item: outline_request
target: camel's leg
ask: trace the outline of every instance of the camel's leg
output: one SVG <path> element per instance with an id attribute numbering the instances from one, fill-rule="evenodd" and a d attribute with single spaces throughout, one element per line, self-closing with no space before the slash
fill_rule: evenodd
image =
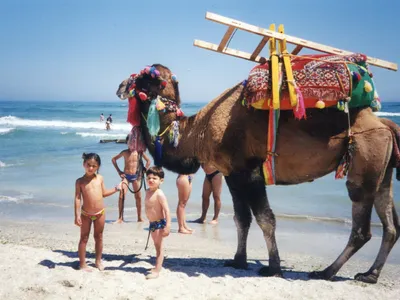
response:
<path id="1" fill-rule="evenodd" d="M 352 228 L 348 243 L 343 251 L 333 263 L 323 271 L 318 271 L 310 273 L 310 278 L 330 280 L 334 276 L 348 259 L 355 253 L 366 243 L 370 240 L 371 236 L 370 227 L 370 221 L 374 198 L 370 190 L 365 190 L 362 186 L 358 186 L 348 180 L 347 184 L 349 195 L 352 201 Z"/>
<path id="2" fill-rule="evenodd" d="M 360 137 L 356 140 L 357 150 L 353 156 L 348 175 L 348 179 L 346 183 L 349 195 L 352 202 L 352 231 L 348 242 L 345 248 L 334 263 L 321 272 L 312 272 L 309 277 L 315 278 L 330 279 L 336 274 L 346 261 L 366 243 L 370 240 L 371 236 L 370 227 L 372 207 L 379 202 L 378 206 L 382 207 L 380 214 L 389 212 L 389 216 L 384 217 L 386 221 L 390 219 L 393 226 L 393 220 L 392 207 L 390 205 L 393 201 L 390 195 L 391 191 L 391 179 L 392 169 L 388 166 L 392 152 L 392 137 L 390 132 L 375 131 Z M 391 236 L 393 232 L 390 228 L 385 228 L 388 233 L 384 234 L 384 241 L 377 259 L 382 266 L 388 254 L 388 245 L 393 246 L 394 242 L 388 235 Z M 367 282 L 376 282 L 377 276 L 374 280 L 367 271 L 367 275 L 364 279 L 361 274 L 357 279 Z M 374 141 L 373 145 L 370 141 Z"/>
<path id="3" fill-rule="evenodd" d="M 276 222 L 274 214 L 271 209 L 267 197 L 264 178 L 262 175 L 262 170 L 258 168 L 251 175 L 251 181 L 247 193 L 248 201 L 258 224 L 262 230 L 267 245 L 269 256 L 269 266 L 260 269 L 259 274 L 265 276 L 282 276 L 279 254 L 275 237 Z"/>
<path id="4" fill-rule="evenodd" d="M 355 276 L 355 279 L 361 281 L 368 283 L 376 283 L 382 269 L 391 250 L 398 238 L 400 233 L 400 229 L 398 217 L 394 206 L 392 190 L 392 176 L 393 172 L 392 168 L 388 168 L 386 172 L 385 177 L 376 195 L 374 204 L 378 215 L 379 216 L 383 226 L 383 235 L 380 250 L 374 263 L 366 273 L 360 273 Z"/>
<path id="5" fill-rule="evenodd" d="M 266 276 L 282 276 L 279 255 L 275 238 L 275 217 L 269 205 L 266 193 L 264 179 L 260 172 L 260 168 L 256 168 L 253 173 L 248 172 L 234 173 L 225 179 L 233 197 L 235 214 L 235 220 L 238 231 L 238 248 L 233 262 L 229 262 L 228 265 L 232 264 L 241 266 L 247 259 L 246 251 L 248 230 L 251 222 L 250 206 L 256 218 L 258 224 L 262 230 L 266 241 L 269 253 L 269 267 L 265 267 L 260 270 L 260 274 Z"/>
<path id="6" fill-rule="evenodd" d="M 250 208 L 246 198 L 245 186 L 244 182 L 248 180 L 245 176 L 249 173 L 242 173 L 238 172 L 236 173 L 232 173 L 228 176 L 226 176 L 226 182 L 228 186 L 231 193 L 234 207 L 234 219 L 237 229 L 237 233 L 238 241 L 237 250 L 233 260 L 227 261 L 225 262 L 225 266 L 229 266 L 242 269 L 247 269 L 247 241 L 248 233 L 250 226 L 252 218 Z"/>

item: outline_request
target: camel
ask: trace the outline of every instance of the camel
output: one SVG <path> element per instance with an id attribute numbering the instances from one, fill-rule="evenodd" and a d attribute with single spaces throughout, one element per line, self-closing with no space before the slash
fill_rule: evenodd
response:
<path id="1" fill-rule="evenodd" d="M 179 120 L 180 141 L 177 147 L 172 145 L 168 134 L 161 135 L 162 153 L 162 166 L 173 172 L 185 174 L 196 173 L 201 163 L 210 163 L 223 173 L 232 196 L 234 209 L 234 219 L 237 229 L 238 241 L 236 253 L 233 260 L 227 261 L 225 265 L 237 268 L 247 268 L 247 238 L 253 214 L 264 235 L 269 255 L 269 265 L 260 269 L 259 274 L 266 276 L 283 276 L 275 235 L 276 219 L 268 201 L 262 167 L 267 155 L 266 145 L 268 125 L 268 111 L 249 109 L 241 104 L 244 86 L 240 83 L 226 90 L 193 116 L 177 116 L 176 108 L 181 104 L 178 85 L 169 69 L 161 64 L 153 64 L 166 83 L 163 89 L 158 79 L 145 75 L 136 81 L 136 88 L 146 92 L 150 99 L 158 97 L 177 106 L 160 112 L 160 133 L 167 131 L 172 121 Z M 380 120 L 369 107 L 350 109 L 350 123 L 356 145 L 348 172 L 346 185 L 352 205 L 352 228 L 348 242 L 343 251 L 333 263 L 324 270 L 310 273 L 310 278 L 331 280 L 347 260 L 371 239 L 371 213 L 374 206 L 382 223 L 383 231 L 382 243 L 375 261 L 367 272 L 355 274 L 355 280 L 367 283 L 376 283 L 390 251 L 400 236 L 400 222 L 394 206 L 392 187 L 392 173 L 398 162 L 399 127 L 389 120 Z M 276 149 L 275 168 L 277 185 L 290 185 L 309 182 L 328 174 L 335 170 L 347 149 L 348 141 L 347 133 L 348 127 L 347 115 L 334 107 L 322 109 L 307 109 L 307 120 L 295 120 L 291 111 L 281 111 Z M 149 101 L 140 101 L 140 107 L 142 116 L 141 121 L 145 142 L 151 155 L 155 156 L 155 146 L 145 121 L 149 110 Z M 130 80 L 126 79 L 120 85 L 116 94 L 121 99 L 128 98 Z"/>

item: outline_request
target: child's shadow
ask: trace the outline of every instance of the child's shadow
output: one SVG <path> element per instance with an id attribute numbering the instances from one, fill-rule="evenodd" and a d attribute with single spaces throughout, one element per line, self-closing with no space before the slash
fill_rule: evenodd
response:
<path id="1" fill-rule="evenodd" d="M 231 267 L 224 267 L 225 259 L 205 258 L 166 258 L 163 267 L 173 272 L 185 273 L 188 277 L 197 277 L 202 274 L 210 278 L 215 277 L 223 277 L 227 275 L 237 278 L 246 277 L 260 277 L 258 272 L 268 261 L 256 260 L 249 260 L 248 268 L 246 270 L 240 269 L 235 269 Z M 119 266 L 104 267 L 106 271 L 118 270 L 128 272 L 135 272 L 145 274 L 150 270 L 143 267 L 127 266 L 138 262 L 147 262 L 153 265 L 155 264 L 155 257 L 149 257 L 148 255 L 138 254 L 125 255 L 115 254 L 103 254 L 103 261 L 123 261 Z M 294 270 L 291 268 L 282 267 L 284 279 L 291 280 L 299 280 L 306 281 L 311 280 L 308 276 L 308 272 Z M 44 260 L 38 264 L 51 268 L 58 266 L 64 266 L 79 269 L 79 259 L 73 262 L 61 263 L 56 263 L 49 260 Z M 62 250 L 52 250 L 55 252 L 60 253 L 70 258 L 78 258 L 77 252 L 66 251 Z M 336 276 L 333 281 L 346 281 L 352 279 Z M 91 252 L 87 252 L 87 258 L 95 258 L 95 254 Z"/>
<path id="2" fill-rule="evenodd" d="M 148 272 L 148 269 L 141 267 L 125 267 L 129 264 L 141 261 L 144 259 L 137 259 L 138 254 L 127 255 L 107 254 L 102 254 L 102 260 L 107 261 L 123 261 L 118 267 L 105 267 L 104 271 L 111 270 L 120 270 L 145 274 Z M 73 251 L 57 250 L 53 250 L 53 252 L 60 253 L 67 257 L 72 258 L 76 258 L 77 260 L 70 262 L 54 262 L 50 260 L 43 260 L 38 264 L 50 268 L 54 268 L 57 266 L 63 266 L 72 268 L 79 271 L 79 262 L 78 255 L 76 251 L 72 252 Z M 86 258 L 94 259 L 96 254 L 92 252 L 86 252 Z M 94 263 L 87 264 L 92 267 L 96 267 Z"/>

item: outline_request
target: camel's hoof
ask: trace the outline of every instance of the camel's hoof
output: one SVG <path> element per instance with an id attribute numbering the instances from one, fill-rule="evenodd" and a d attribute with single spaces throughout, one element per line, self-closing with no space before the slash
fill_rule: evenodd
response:
<path id="1" fill-rule="evenodd" d="M 267 266 L 263 267 L 258 271 L 258 273 L 260 276 L 269 277 L 276 277 L 283 278 L 283 276 L 282 272 L 280 268 L 274 268 Z"/>
<path id="2" fill-rule="evenodd" d="M 329 280 L 333 277 L 332 276 L 328 276 L 326 271 L 314 271 L 310 273 L 309 273 L 308 277 L 311 279 L 318 279 L 325 280 Z"/>
<path id="3" fill-rule="evenodd" d="M 354 279 L 358 281 L 364 282 L 365 283 L 376 284 L 378 280 L 378 277 L 376 275 L 366 272 L 368 273 L 359 273 L 355 275 Z"/>
<path id="4" fill-rule="evenodd" d="M 224 267 L 232 267 L 236 269 L 248 269 L 248 265 L 246 261 L 228 260 L 224 262 Z"/>

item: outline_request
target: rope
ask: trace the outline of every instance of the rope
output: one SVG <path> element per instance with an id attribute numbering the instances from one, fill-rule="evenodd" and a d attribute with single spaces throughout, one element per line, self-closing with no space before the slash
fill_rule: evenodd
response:
<path id="1" fill-rule="evenodd" d="M 392 132 L 390 128 L 382 127 L 378 127 L 380 128 L 373 128 L 357 132 L 353 132 L 352 131 L 351 136 L 353 136 L 366 133 L 371 131 L 380 130 L 388 130 Z M 344 139 L 348 137 L 348 136 L 341 137 L 337 136 L 339 137 L 332 137 L 332 139 Z"/>
<path id="2" fill-rule="evenodd" d="M 146 245 L 144 250 L 146 251 L 148 247 L 149 240 L 151 232 L 149 227 L 149 231 L 147 239 Z"/>
<path id="3" fill-rule="evenodd" d="M 227 49 L 229 45 L 237 30 L 236 26 L 229 40 L 228 41 L 227 45 L 226 45 L 224 50 L 226 50 Z"/>
<path id="4" fill-rule="evenodd" d="M 122 184 L 126 185 L 126 186 L 131 193 L 134 194 L 139 193 L 142 188 L 144 183 L 146 190 L 145 177 L 145 169 L 143 166 L 142 154 L 139 159 L 139 169 L 137 173 L 138 174 L 142 173 L 142 176 L 140 186 L 138 190 L 136 191 L 135 191 L 129 187 L 129 183 L 124 182 L 124 179 L 122 179 Z M 123 201 L 125 196 L 123 190 L 121 190 L 121 192 L 123 196 Z"/>
<path id="5" fill-rule="evenodd" d="M 302 59 L 306 59 L 319 61 L 334 64 L 351 64 L 355 65 L 359 67 L 361 67 L 360 65 L 354 62 L 350 61 L 331 61 L 319 58 L 316 58 L 308 56 L 305 55 L 305 56 L 294 55 L 289 53 L 288 55 L 291 57 L 294 57 Z"/>

